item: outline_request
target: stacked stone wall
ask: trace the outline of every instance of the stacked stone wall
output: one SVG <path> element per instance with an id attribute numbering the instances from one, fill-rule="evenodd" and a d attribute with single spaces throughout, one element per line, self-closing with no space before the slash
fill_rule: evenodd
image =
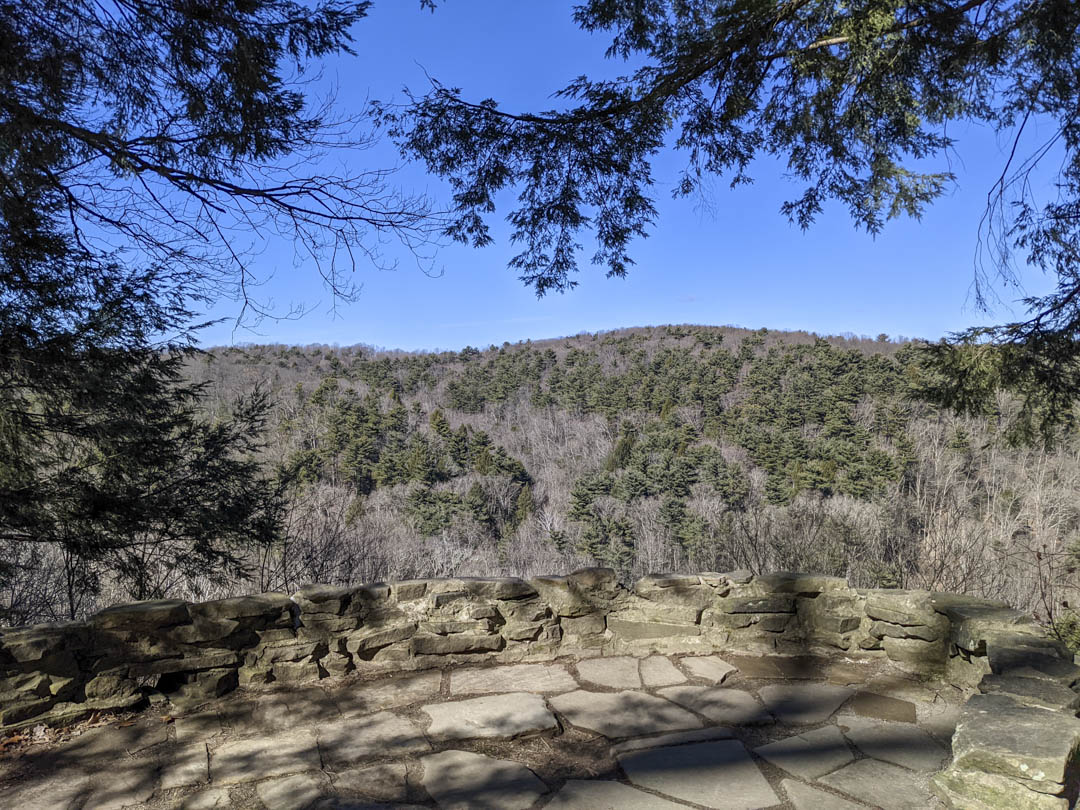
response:
<path id="1" fill-rule="evenodd" d="M 971 694 L 954 739 L 952 764 L 934 778 L 934 791 L 951 807 L 1065 808 L 1076 801 L 1080 722 L 1076 717 L 1080 671 L 1068 651 L 1025 615 L 1003 603 L 956 595 L 916 591 L 851 589 L 842 578 L 786 572 L 756 576 L 748 572 L 647 576 L 625 588 L 610 569 L 585 569 L 562 577 L 418 580 L 339 587 L 311 584 L 293 595 L 271 593 L 206 602 L 154 601 L 111 607 L 83 621 L 0 630 L 0 732 L 31 724 L 72 722 L 94 711 L 131 709 L 147 701 L 168 699 L 177 706 L 193 705 L 241 687 L 310 681 L 332 676 L 438 668 L 464 663 L 542 661 L 562 656 L 767 650 L 780 653 L 827 652 L 838 655 L 884 658 L 919 677 L 948 682 Z"/>

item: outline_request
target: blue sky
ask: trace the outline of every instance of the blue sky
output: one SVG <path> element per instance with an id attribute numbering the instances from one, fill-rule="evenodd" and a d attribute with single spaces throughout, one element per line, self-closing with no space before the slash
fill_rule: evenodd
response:
<path id="1" fill-rule="evenodd" d="M 605 279 L 602 269 L 583 262 L 576 290 L 539 299 L 505 266 L 515 250 L 497 213 L 494 246 L 479 250 L 457 245 L 442 246 L 435 258 L 436 277 L 423 272 L 408 253 L 387 244 L 383 258 L 399 263 L 392 272 L 361 264 L 354 279 L 363 287 L 358 301 L 331 309 L 330 297 L 312 266 L 297 266 L 291 246 L 273 242 L 251 259 L 257 274 L 268 279 L 258 293 L 282 311 L 300 302 L 310 310 L 301 319 L 262 321 L 255 329 L 235 328 L 239 304 L 222 301 L 210 314 L 226 321 L 201 333 L 203 346 L 251 342 L 364 344 L 403 349 L 453 349 L 631 326 L 686 323 L 810 330 L 825 334 L 846 333 L 934 338 L 976 323 L 998 322 L 1020 314 L 1023 307 L 1008 305 L 1026 293 L 1035 295 L 1049 288 L 1049 280 L 1033 270 L 1024 276 L 1025 291 L 998 287 L 1002 302 L 989 317 L 976 309 L 971 295 L 979 220 L 1010 145 L 984 128 L 960 131 L 951 169 L 958 175 L 957 187 L 930 209 L 921 222 L 895 220 L 876 239 L 856 230 L 842 208 L 830 207 L 809 232 L 802 232 L 779 213 L 780 204 L 800 191 L 777 164 L 759 163 L 753 186 L 730 190 L 721 180 L 704 205 L 698 200 L 670 200 L 669 189 L 681 166 L 679 154 L 661 155 L 654 165 L 659 216 L 649 238 L 631 247 L 637 265 L 626 279 Z M 476 100 L 493 97 L 512 110 L 555 107 L 549 96 L 577 74 L 616 76 L 626 66 L 603 58 L 605 38 L 581 33 L 571 21 L 572 2 L 449 0 L 434 14 L 420 10 L 418 0 L 377 0 L 368 17 L 355 28 L 357 55 L 326 63 L 323 78 L 337 87 L 337 100 L 343 113 L 359 112 L 367 98 L 400 99 L 403 85 L 421 93 L 428 86 L 424 71 Z M 404 189 L 428 194 L 444 206 L 450 197 L 447 187 L 417 166 L 402 166 L 395 179 Z M 389 143 L 343 158 L 359 170 L 401 163 Z"/>

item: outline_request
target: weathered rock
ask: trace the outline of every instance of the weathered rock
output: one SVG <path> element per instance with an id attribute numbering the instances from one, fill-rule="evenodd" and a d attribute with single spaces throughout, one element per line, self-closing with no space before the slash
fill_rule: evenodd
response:
<path id="1" fill-rule="evenodd" d="M 1008 633 L 992 633 L 987 636 L 987 659 L 990 670 L 995 674 L 1050 679 L 1071 687 L 1080 682 L 1080 668 L 1051 641 L 1026 634 Z"/>
<path id="2" fill-rule="evenodd" d="M 722 628 L 729 630 L 742 630 L 753 628 L 760 631 L 772 633 L 779 633 L 787 629 L 794 616 L 788 613 L 728 613 L 720 610 L 708 609 L 702 615 L 702 626 Z"/>
<path id="3" fill-rule="evenodd" d="M 999 694 L 1007 696 L 1022 704 L 1059 711 L 1075 715 L 1077 709 L 1080 709 L 1080 695 L 1071 689 L 1056 681 L 1038 678 L 991 674 L 982 678 L 978 688 L 985 694 Z"/>
<path id="4" fill-rule="evenodd" d="M 90 617 L 87 623 L 96 630 L 136 630 L 149 631 L 185 623 L 190 620 L 187 602 L 172 600 L 151 600 L 110 607 Z"/>
<path id="5" fill-rule="evenodd" d="M 930 593 L 922 591 L 898 590 L 871 590 L 865 592 L 866 598 L 865 606 L 866 614 L 873 619 L 904 626 L 934 626 L 938 619 Z"/>
<path id="6" fill-rule="evenodd" d="M 366 626 L 350 633 L 346 638 L 345 647 L 348 652 L 355 654 L 360 654 L 372 652 L 393 643 L 410 639 L 415 633 L 417 629 L 417 622 L 408 622 L 389 626 Z"/>
<path id="7" fill-rule="evenodd" d="M 824 722 L 854 693 L 853 689 L 837 685 L 816 683 L 770 685 L 760 688 L 759 694 L 766 707 L 779 721 L 789 725 L 809 725 Z"/>
<path id="8" fill-rule="evenodd" d="M 464 653 L 488 652 L 500 650 L 506 644 L 502 636 L 496 634 L 486 635 L 459 634 L 447 636 L 427 635 L 416 635 L 411 638 L 411 650 L 414 655 L 442 655 Z"/>
<path id="9" fill-rule="evenodd" d="M 470 752 L 449 750 L 422 758 L 424 767 L 423 786 L 440 807 L 446 810 L 527 810 L 549 789 L 533 772 L 523 765 Z"/>
<path id="10" fill-rule="evenodd" d="M 538 600 L 523 600 L 525 601 L 504 602 L 498 606 L 497 611 L 508 622 L 521 622 L 525 623 L 540 622 L 552 618 L 552 612 L 544 603 Z M 603 616 L 588 616 L 581 619 L 571 620 L 576 622 L 599 621 L 600 627 L 599 632 L 603 632 Z M 591 629 L 577 629 L 571 630 L 564 626 L 567 632 L 595 632 Z M 572 621 L 568 619 L 564 621 Z"/>
<path id="11" fill-rule="evenodd" d="M 317 660 L 312 657 L 308 657 L 299 661 L 283 661 L 274 664 L 271 669 L 275 681 L 285 683 L 299 683 L 308 681 L 317 680 L 322 676 Z"/>
<path id="12" fill-rule="evenodd" d="M 1063 714 L 1023 705 L 1004 695 L 975 695 L 964 705 L 953 741 L 954 764 L 957 768 L 998 774 L 1027 782 L 1041 792 L 1054 793 L 1071 778 L 1080 750 L 1080 719 Z"/>
<path id="13" fill-rule="evenodd" d="M 286 594 L 271 592 L 192 604 L 189 608 L 192 617 L 208 620 L 241 620 L 262 617 L 272 624 L 285 619 L 291 624 L 292 614 L 295 609 L 295 604 Z"/>
<path id="14" fill-rule="evenodd" d="M 442 673 L 437 671 L 430 671 L 418 673 L 401 674 L 378 681 L 370 681 L 353 684 L 350 688 L 334 690 L 333 699 L 341 715 L 348 717 L 393 708 L 405 706 L 429 699 L 438 693 L 441 687 Z"/>
<path id="15" fill-rule="evenodd" d="M 87 682 L 84 688 L 85 695 L 88 700 L 109 700 L 117 698 L 125 699 L 138 694 L 138 685 L 129 678 L 113 674 L 103 673 L 96 676 Z"/>
<path id="16" fill-rule="evenodd" d="M 850 590 L 845 578 L 783 571 L 754 577 L 745 588 L 746 593 L 759 595 L 778 594 L 809 595 Z"/>
<path id="17" fill-rule="evenodd" d="M 419 600 L 425 596 L 429 584 L 429 580 L 405 580 L 396 582 L 390 583 L 391 593 L 394 599 L 399 602 Z"/>
<path id="18" fill-rule="evenodd" d="M 938 641 L 946 637 L 949 631 L 949 622 L 945 617 L 939 616 L 940 621 L 932 625 L 902 625 L 881 621 L 874 621 L 868 630 L 868 634 L 878 639 L 887 637 L 898 639 L 917 639 L 927 641 Z"/>
<path id="19" fill-rule="evenodd" d="M 160 785 L 163 790 L 205 784 L 209 781 L 209 758 L 206 743 L 197 743 L 185 746 L 178 750 L 161 770 L 161 780 Z"/>
<path id="20" fill-rule="evenodd" d="M 699 611 L 709 605 L 716 596 L 715 589 L 705 585 L 697 575 L 652 574 L 639 579 L 633 586 L 635 594 L 648 601 L 664 605 L 692 607 Z"/>
<path id="21" fill-rule="evenodd" d="M 622 619 L 610 615 L 607 620 L 607 627 L 615 636 L 627 641 L 635 641 L 657 639 L 679 638 L 683 636 L 696 636 L 700 634 L 700 628 L 694 625 L 674 624 L 652 621 L 638 621 Z"/>
<path id="22" fill-rule="evenodd" d="M 579 690 L 551 698 L 550 702 L 553 708 L 565 717 L 574 726 L 596 732 L 612 739 L 697 728 L 701 728 L 701 721 L 688 711 L 668 701 L 642 692 L 628 691 L 616 693 L 598 693 Z"/>
<path id="23" fill-rule="evenodd" d="M 556 719 L 545 705 L 541 697 L 527 693 L 509 693 L 504 694 L 424 706 L 422 710 L 432 719 L 427 735 L 436 740 L 450 740 L 480 738 L 509 739 L 552 731 L 557 728 Z"/>
<path id="24" fill-rule="evenodd" d="M 418 792 L 410 782 L 407 765 L 403 762 L 388 762 L 341 770 L 331 776 L 337 792 L 358 793 L 383 801 L 394 802 L 406 802 L 416 800 Z"/>
<path id="25" fill-rule="evenodd" d="M 795 613 L 795 597 L 785 594 L 767 594 L 758 596 L 732 596 L 716 599 L 715 604 L 715 609 L 723 613 L 744 614 Z"/>
<path id="26" fill-rule="evenodd" d="M 930 789 L 951 810 L 998 810 L 1003 807 L 1012 810 L 1068 810 L 1072 804 L 1067 797 L 1050 795 L 1029 789 L 1015 780 L 995 774 L 964 770 L 951 766 L 931 777 Z"/>
<path id="27" fill-rule="evenodd" d="M 515 600 L 538 596 L 535 588 L 524 580 L 514 577 L 502 577 L 489 579 L 477 578 L 463 578 L 464 591 L 480 598 L 500 600 Z"/>
<path id="28" fill-rule="evenodd" d="M 488 620 L 473 621 L 469 620 L 433 620 L 419 622 L 418 632 L 426 634 L 447 635 L 463 633 L 469 633 L 487 635 L 493 630 L 493 624 Z"/>
<path id="29" fill-rule="evenodd" d="M 729 810 L 750 810 L 778 804 L 780 799 L 773 791 L 739 741 L 727 740 L 653 749 L 618 756 L 619 764 L 632 782 L 668 796 L 708 807 Z"/>
<path id="30" fill-rule="evenodd" d="M 944 669 L 948 655 L 948 649 L 945 641 L 924 641 L 917 639 L 885 637 L 882 642 L 882 646 L 890 660 L 913 672 L 926 675 L 937 674 Z"/>

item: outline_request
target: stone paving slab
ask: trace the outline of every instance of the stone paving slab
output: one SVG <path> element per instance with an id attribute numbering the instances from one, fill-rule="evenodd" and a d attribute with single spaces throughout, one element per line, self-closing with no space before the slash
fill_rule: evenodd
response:
<path id="1" fill-rule="evenodd" d="M 533 805 L 540 796 L 548 792 L 547 786 L 527 767 L 517 762 L 501 760 L 471 752 L 450 750 L 423 757 L 423 786 L 442 810 L 525 810 Z"/>
<path id="2" fill-rule="evenodd" d="M 926 810 L 936 805 L 929 791 L 927 776 L 918 774 L 901 767 L 872 759 L 863 759 L 819 779 L 821 783 L 883 810 Z"/>
<path id="3" fill-rule="evenodd" d="M 898 722 L 917 723 L 917 714 L 916 705 L 909 701 L 865 691 L 858 691 L 851 701 L 849 707 L 855 714 L 866 717 Z"/>
<path id="4" fill-rule="evenodd" d="M 721 684 L 730 676 L 737 671 L 736 667 L 717 656 L 704 656 L 700 657 L 689 657 L 682 659 L 681 664 L 692 676 L 709 681 L 717 685 Z"/>
<path id="5" fill-rule="evenodd" d="M 618 756 L 619 765 L 633 783 L 681 800 L 724 810 L 754 810 L 777 805 L 780 801 L 739 740 L 731 740 L 651 749 Z"/>
<path id="6" fill-rule="evenodd" d="M 652 748 L 734 738 L 734 733 L 731 728 L 718 726 L 682 732 L 675 732 L 644 738 L 630 739 L 612 746 L 609 750 L 612 756 L 624 753 Z"/>
<path id="7" fill-rule="evenodd" d="M 841 722 L 846 728 L 844 735 L 866 756 L 898 765 L 916 771 L 935 771 L 941 768 L 948 753 L 925 731 L 911 724 L 880 721 L 862 718 L 844 718 Z"/>
<path id="8" fill-rule="evenodd" d="M 169 763 L 161 769 L 161 788 L 165 790 L 173 788 L 204 784 L 209 781 L 209 757 L 206 743 L 195 743 L 184 746 L 175 752 Z"/>
<path id="9" fill-rule="evenodd" d="M 357 682 L 334 691 L 333 698 L 342 716 L 374 712 L 408 705 L 429 699 L 438 694 L 441 688 L 442 672 L 435 670 L 401 675 L 377 681 Z"/>
<path id="10" fill-rule="evenodd" d="M 804 779 L 812 780 L 838 769 L 854 761 L 854 756 L 840 730 L 834 726 L 826 726 L 819 729 L 790 737 L 755 748 L 754 752 L 779 768 Z"/>
<path id="11" fill-rule="evenodd" d="M 563 665 L 525 664 L 519 664 L 491 668 L 451 670 L 450 693 L 456 695 L 515 692 L 560 693 L 578 689 L 578 684 Z"/>
<path id="12" fill-rule="evenodd" d="M 427 705 L 421 710 L 433 720 L 427 732 L 430 737 L 437 740 L 451 740 L 477 738 L 508 739 L 555 730 L 558 726 L 557 721 L 540 696 L 527 693 L 509 693 L 466 700 Z"/>
<path id="13" fill-rule="evenodd" d="M 256 795 L 265 806 L 274 810 L 305 810 L 330 793 L 330 784 L 326 775 L 321 773 L 304 773 L 260 782 L 256 787 Z"/>
<path id="14" fill-rule="evenodd" d="M 225 727 L 220 714 L 216 711 L 211 710 L 176 718 L 174 722 L 176 742 L 188 742 L 198 740 L 208 740 L 225 732 Z"/>
<path id="15" fill-rule="evenodd" d="M 216 785 L 235 784 L 306 771 L 321 769 L 321 761 L 313 732 L 302 729 L 286 733 L 226 742 L 211 753 L 210 768 L 211 782 Z"/>
<path id="16" fill-rule="evenodd" d="M 686 805 L 665 800 L 616 781 L 601 781 L 569 780 L 558 792 L 549 803 L 544 806 L 546 810 L 685 810 Z"/>
<path id="17" fill-rule="evenodd" d="M 231 810 L 232 805 L 227 788 L 212 788 L 188 796 L 181 800 L 177 810 Z"/>
<path id="18" fill-rule="evenodd" d="M 617 689 L 636 689 L 642 686 L 639 670 L 638 659 L 630 657 L 606 657 L 582 660 L 577 663 L 578 676 L 581 681 L 605 687 Z"/>
<path id="19" fill-rule="evenodd" d="M 640 660 L 640 674 L 643 685 L 647 688 L 655 688 L 679 684 L 686 682 L 687 678 L 666 656 L 654 655 Z"/>
<path id="20" fill-rule="evenodd" d="M 779 721 L 788 725 L 811 725 L 825 722 L 854 692 L 852 688 L 822 683 L 807 683 L 803 684 L 781 684 L 764 686 L 758 692 L 766 707 Z"/>
<path id="21" fill-rule="evenodd" d="M 708 687 L 687 685 L 667 688 L 659 690 L 659 694 L 672 701 L 704 716 L 714 723 L 729 726 L 750 726 L 765 725 L 773 722 L 772 718 L 750 693 L 737 689 L 722 687 Z"/>
<path id="22" fill-rule="evenodd" d="M 836 795 L 791 779 L 785 779 L 781 781 L 781 786 L 795 810 L 865 810 L 864 806 L 842 798 Z"/>
<path id="23" fill-rule="evenodd" d="M 330 775 L 337 793 L 351 794 L 356 793 L 384 801 L 403 802 L 417 800 L 417 791 L 410 781 L 408 766 L 403 762 L 385 762 L 354 768 L 350 768 Z"/>
<path id="24" fill-rule="evenodd" d="M 318 745 L 323 763 L 353 763 L 392 752 L 398 756 L 428 751 L 432 748 L 420 727 L 412 721 L 391 712 L 381 712 L 376 714 L 357 718 L 352 718 L 321 726 L 317 732 Z"/>
<path id="25" fill-rule="evenodd" d="M 84 807 L 96 810 L 120 810 L 124 807 L 148 801 L 156 789 L 157 777 L 156 770 L 149 762 L 136 760 L 125 762 L 119 767 L 111 768 L 97 778 Z"/>
<path id="26" fill-rule="evenodd" d="M 551 698 L 550 702 L 553 708 L 564 716 L 574 726 L 601 734 L 611 739 L 646 735 L 702 727 L 701 721 L 693 714 L 667 700 L 645 693 L 628 691 L 616 693 L 597 693 L 580 690 Z"/>
<path id="27" fill-rule="evenodd" d="M 58 772 L 54 778 L 32 781 L 27 784 L 17 784 L 0 792 L 0 807 L 22 810 L 77 810 L 82 807 L 85 799 L 91 788 L 89 776 L 81 771 L 72 770 L 65 772 Z"/>

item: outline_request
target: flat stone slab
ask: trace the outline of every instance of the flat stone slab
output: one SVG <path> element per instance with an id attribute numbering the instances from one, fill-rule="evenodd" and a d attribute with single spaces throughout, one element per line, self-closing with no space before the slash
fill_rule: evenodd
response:
<path id="1" fill-rule="evenodd" d="M 898 722 L 915 723 L 917 719 L 917 712 L 916 705 L 912 702 L 870 692 L 859 691 L 850 702 L 849 707 L 855 714 L 866 717 Z"/>
<path id="2" fill-rule="evenodd" d="M 384 801 L 401 802 L 411 801 L 416 798 L 414 789 L 410 783 L 407 765 L 403 762 L 388 762 L 343 770 L 331 775 L 335 789 L 339 792 L 358 793 Z"/>
<path id="3" fill-rule="evenodd" d="M 674 732 L 650 737 L 626 740 L 611 747 L 610 752 L 612 756 L 622 753 L 659 747 L 717 740 L 722 739 L 730 739 L 734 737 L 733 729 L 718 726 L 682 732 Z"/>
<path id="4" fill-rule="evenodd" d="M 1068 769 L 1080 747 L 1080 720 L 1061 713 L 1022 705 L 1005 696 L 993 695 L 974 695 L 963 707 L 953 742 L 954 766 L 968 770 L 980 770 L 1026 780 L 1063 784 Z"/>
<path id="5" fill-rule="evenodd" d="M 858 749 L 868 757 L 892 763 L 916 771 L 936 771 L 942 767 L 948 752 L 936 742 L 929 733 L 911 724 L 880 721 L 860 718 L 852 718 L 841 721 L 847 729 L 844 734 Z"/>
<path id="6" fill-rule="evenodd" d="M 269 808 L 295 809 L 308 808 L 321 798 L 328 795 L 330 790 L 329 782 L 324 773 L 315 774 L 305 773 L 260 782 L 256 787 L 256 793 L 263 805 Z"/>
<path id="7" fill-rule="evenodd" d="M 928 786 L 928 777 L 895 765 L 871 759 L 863 759 L 819 779 L 821 783 L 883 810 L 925 810 L 934 805 Z"/>
<path id="8" fill-rule="evenodd" d="M 229 796 L 229 791 L 225 788 L 211 788 L 185 797 L 178 806 L 177 810 L 230 810 L 233 806 Z"/>
<path id="9" fill-rule="evenodd" d="M 90 778 L 84 773 L 75 770 L 68 772 L 60 772 L 50 779 L 32 781 L 28 784 L 18 783 L 0 791 L 0 807 L 15 808 L 22 810 L 74 810 L 82 806 L 90 789 Z"/>
<path id="10" fill-rule="evenodd" d="M 781 786 L 795 810 L 865 810 L 864 805 L 859 805 L 828 792 L 790 779 L 781 780 Z"/>
<path id="11" fill-rule="evenodd" d="M 253 781 L 322 768 L 314 733 L 303 729 L 290 732 L 228 742 L 211 752 L 210 767 L 211 782 L 216 785 L 232 784 Z"/>
<path id="12" fill-rule="evenodd" d="M 692 676 L 709 681 L 717 685 L 721 684 L 730 676 L 737 671 L 736 667 L 716 656 L 682 658 L 681 664 Z"/>
<path id="13" fill-rule="evenodd" d="M 852 688 L 821 683 L 807 683 L 803 684 L 783 684 L 764 686 L 758 692 L 766 707 L 779 721 L 788 725 L 811 725 L 825 722 L 854 692 Z"/>
<path id="14" fill-rule="evenodd" d="M 551 698 L 550 702 L 554 709 L 566 717 L 569 722 L 576 727 L 596 732 L 611 739 L 639 736 L 701 727 L 702 723 L 694 714 L 666 700 L 646 693 L 627 691 L 616 693 L 597 693 L 580 690 Z"/>
<path id="15" fill-rule="evenodd" d="M 442 809 L 450 810 L 525 810 L 533 805 L 540 796 L 548 791 L 547 787 L 528 767 L 516 762 L 496 759 L 476 753 L 450 750 L 421 758 L 424 769 L 423 786 Z"/>
<path id="16" fill-rule="evenodd" d="M 780 768 L 794 775 L 808 780 L 812 780 L 838 769 L 854 761 L 854 756 L 839 728 L 832 726 L 825 727 L 754 748 L 755 753 Z"/>
<path id="17" fill-rule="evenodd" d="M 777 662 L 782 659 L 776 656 L 749 656 L 733 654 L 725 655 L 725 660 L 737 668 L 742 676 L 753 679 L 781 679 L 786 676 Z"/>
<path id="18" fill-rule="evenodd" d="M 518 664 L 491 668 L 451 670 L 450 692 L 455 695 L 516 692 L 553 693 L 561 693 L 578 689 L 578 684 L 563 665 L 525 664 Z"/>
<path id="19" fill-rule="evenodd" d="M 630 657 L 607 657 L 581 660 L 577 665 L 579 679 L 583 681 L 601 686 L 617 689 L 633 689 L 640 688 L 642 684 L 640 676 L 638 659 Z"/>
<path id="20" fill-rule="evenodd" d="M 655 688 L 679 684 L 686 682 L 687 678 L 667 657 L 655 655 L 640 660 L 640 673 L 643 685 L 647 688 Z"/>
<path id="21" fill-rule="evenodd" d="M 618 756 L 619 765 L 633 783 L 675 798 L 712 808 L 728 810 L 751 810 L 777 805 L 780 801 L 739 740 L 728 740 L 652 749 Z"/>
<path id="22" fill-rule="evenodd" d="M 555 730 L 559 724 L 540 696 L 529 693 L 518 692 L 424 706 L 422 710 L 432 721 L 427 734 L 433 739 L 448 740 L 479 738 L 508 739 Z"/>
<path id="23" fill-rule="evenodd" d="M 750 693 L 741 690 L 723 687 L 708 687 L 687 685 L 671 687 L 659 691 L 662 696 L 674 702 L 706 717 L 714 723 L 729 726 L 749 726 L 764 725 L 773 722 L 772 718 Z"/>
<path id="24" fill-rule="evenodd" d="M 441 671 L 427 671 L 418 673 L 400 675 L 392 678 L 375 681 L 362 681 L 334 691 L 333 698 L 340 712 L 344 716 L 355 714 L 372 713 L 391 708 L 396 708 L 427 700 L 438 694 L 441 688 L 442 676 Z"/>
<path id="25" fill-rule="evenodd" d="M 545 806 L 545 810 L 685 810 L 685 805 L 674 803 L 615 781 L 601 781 L 569 780 Z"/>
<path id="26" fill-rule="evenodd" d="M 327 763 L 352 763 L 365 759 L 388 754 L 403 755 L 429 751 L 431 747 L 420 727 L 413 721 L 389 712 L 382 712 L 372 715 L 348 719 L 319 727 L 317 731 L 318 745 L 323 761 Z"/>
<path id="27" fill-rule="evenodd" d="M 182 747 L 176 751 L 171 760 L 161 770 L 161 788 L 165 790 L 173 788 L 204 784 L 209 781 L 209 758 L 206 743 L 194 743 Z"/>

